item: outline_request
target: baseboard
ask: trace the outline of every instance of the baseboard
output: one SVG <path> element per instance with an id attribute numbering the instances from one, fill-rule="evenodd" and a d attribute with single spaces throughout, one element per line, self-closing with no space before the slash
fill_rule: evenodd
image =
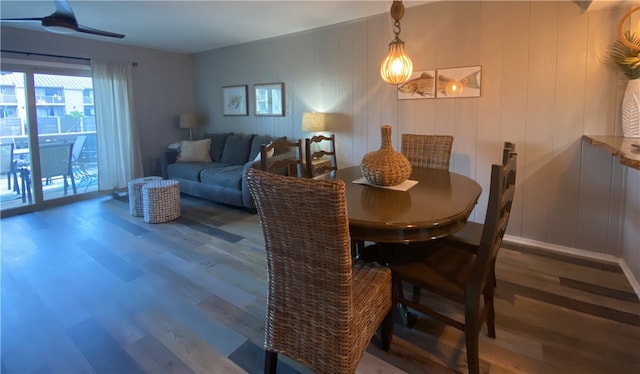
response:
<path id="1" fill-rule="evenodd" d="M 504 242 L 511 243 L 527 246 L 532 248 L 555 252 L 576 257 L 599 261 L 602 262 L 616 264 L 620 266 L 623 272 L 639 299 L 640 299 L 640 284 L 626 263 L 623 259 L 612 255 L 596 253 L 588 251 L 570 247 L 538 241 L 509 235 L 504 235 Z"/>
<path id="2" fill-rule="evenodd" d="M 622 269 L 626 277 L 629 281 L 639 299 L 640 299 L 640 284 L 636 278 L 635 277 L 631 270 L 627 265 L 624 259 L 620 259 L 619 262 Z"/>

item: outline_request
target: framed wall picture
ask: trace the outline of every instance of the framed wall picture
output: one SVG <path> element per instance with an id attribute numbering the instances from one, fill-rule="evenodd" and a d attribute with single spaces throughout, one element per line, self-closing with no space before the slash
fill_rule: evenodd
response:
<path id="1" fill-rule="evenodd" d="M 421 99 L 436 98 L 435 87 L 436 70 L 428 70 L 426 71 L 422 71 L 414 72 L 406 82 L 398 86 L 398 100 L 407 99 Z"/>
<path id="2" fill-rule="evenodd" d="M 232 116 L 248 116 L 248 104 L 247 97 L 248 85 L 241 85 L 239 86 L 228 86 L 222 87 L 223 105 L 223 115 Z"/>
<path id="3" fill-rule="evenodd" d="M 284 116 L 284 83 L 272 83 L 270 84 L 258 84 L 254 85 L 255 96 L 255 116 Z"/>
<path id="4" fill-rule="evenodd" d="M 437 69 L 437 83 L 436 98 L 454 98 L 479 97 L 481 89 L 481 66 L 464 67 L 445 69 Z"/>

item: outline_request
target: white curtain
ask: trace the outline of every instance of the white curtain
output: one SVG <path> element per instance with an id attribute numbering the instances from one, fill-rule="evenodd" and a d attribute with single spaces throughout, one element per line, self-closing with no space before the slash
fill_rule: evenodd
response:
<path id="1" fill-rule="evenodd" d="M 132 63 L 124 63 L 103 62 L 92 60 L 91 64 L 93 77 L 93 84 L 97 134 L 98 163 L 99 171 L 99 190 L 117 190 L 127 188 L 128 181 L 142 176 L 143 172 L 137 128 L 134 121 L 133 105 L 132 78 Z"/>

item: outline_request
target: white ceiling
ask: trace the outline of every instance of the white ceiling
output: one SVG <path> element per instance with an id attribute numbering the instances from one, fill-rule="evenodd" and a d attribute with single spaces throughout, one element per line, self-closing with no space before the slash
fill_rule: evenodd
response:
<path id="1" fill-rule="evenodd" d="M 255 1 L 238 0 L 234 1 L 203 0 L 199 1 L 173 0 L 143 0 L 115 1 L 93 0 L 69 0 L 70 4 L 80 25 L 127 35 L 122 39 L 109 38 L 82 34 L 72 36 L 101 40 L 129 45 L 183 53 L 195 53 L 243 43 L 285 35 L 389 12 L 391 0 L 370 0 L 320 1 L 316 0 L 276 1 L 261 0 Z M 0 0 L 0 16 L 4 18 L 45 17 L 56 10 L 53 0 L 28 0 L 14 1 Z M 3 23 L 3 26 L 25 28 L 46 32 L 38 22 L 26 23 Z M 404 0 L 405 8 L 429 2 L 418 0 Z"/>

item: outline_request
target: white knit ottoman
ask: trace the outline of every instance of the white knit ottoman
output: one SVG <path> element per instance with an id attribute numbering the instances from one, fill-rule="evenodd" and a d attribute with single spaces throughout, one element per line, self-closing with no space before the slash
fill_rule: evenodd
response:
<path id="1" fill-rule="evenodd" d="M 180 197 L 179 182 L 175 180 L 161 180 L 145 183 L 142 187 L 142 191 L 143 211 L 144 221 L 148 223 L 161 223 L 176 219 L 180 217 Z"/>
<path id="2" fill-rule="evenodd" d="M 163 178 L 158 176 L 152 176 L 148 177 L 134 179 L 128 182 L 128 186 L 129 208 L 131 215 L 137 217 L 142 217 L 143 213 L 142 194 L 141 189 L 144 184 L 153 181 L 163 180 Z"/>

